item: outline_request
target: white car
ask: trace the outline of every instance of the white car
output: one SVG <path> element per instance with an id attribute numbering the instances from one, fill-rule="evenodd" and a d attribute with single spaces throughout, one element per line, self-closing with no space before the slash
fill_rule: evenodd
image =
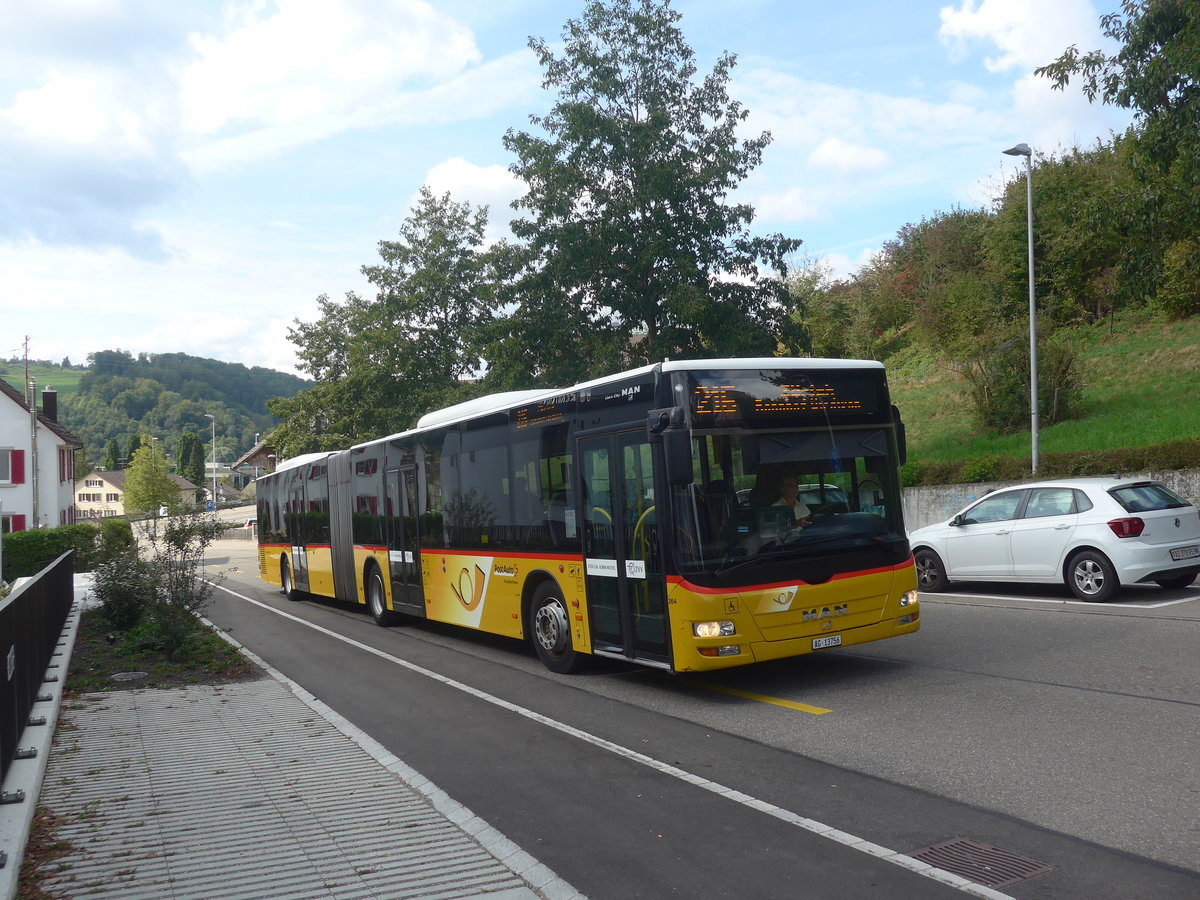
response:
<path id="1" fill-rule="evenodd" d="M 1065 583 L 1080 600 L 1108 601 L 1122 584 L 1154 582 L 1165 588 L 1181 588 L 1191 584 L 1200 572 L 1200 510 L 1158 482 L 1107 478 L 1082 478 L 1039 482 L 997 490 L 976 501 L 948 521 L 916 529 L 909 535 L 921 589 L 938 593 L 954 580 Z"/>

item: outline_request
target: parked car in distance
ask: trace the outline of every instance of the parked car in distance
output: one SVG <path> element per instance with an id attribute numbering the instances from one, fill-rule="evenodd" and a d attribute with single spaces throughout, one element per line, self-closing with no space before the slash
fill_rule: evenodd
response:
<path id="1" fill-rule="evenodd" d="M 1081 600 L 1106 601 L 1124 584 L 1155 583 L 1165 588 L 1181 588 L 1191 584 L 1200 572 L 1200 510 L 1158 482 L 1108 478 L 1077 478 L 1033 483 L 996 490 L 972 503 L 946 522 L 918 528 L 910 533 L 920 589 L 938 593 L 954 580 L 1044 583 L 1063 583 Z"/>

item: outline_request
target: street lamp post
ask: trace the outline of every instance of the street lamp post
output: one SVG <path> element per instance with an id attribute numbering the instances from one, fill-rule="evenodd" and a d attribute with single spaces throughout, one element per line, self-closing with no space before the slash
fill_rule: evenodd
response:
<path id="1" fill-rule="evenodd" d="M 212 488 L 211 497 L 214 513 L 217 508 L 217 476 L 216 447 L 215 414 L 205 414 L 212 422 L 212 474 L 211 478 Z"/>
<path id="2" fill-rule="evenodd" d="M 1028 256 L 1028 297 L 1029 319 L 1030 363 L 1031 446 L 1031 473 L 1037 475 L 1039 462 L 1038 387 L 1037 362 L 1037 335 L 1034 270 L 1033 196 L 1032 191 L 1032 151 L 1028 144 L 1021 143 L 1002 152 L 1008 155 L 1025 157 L 1027 165 L 1027 228 Z"/>

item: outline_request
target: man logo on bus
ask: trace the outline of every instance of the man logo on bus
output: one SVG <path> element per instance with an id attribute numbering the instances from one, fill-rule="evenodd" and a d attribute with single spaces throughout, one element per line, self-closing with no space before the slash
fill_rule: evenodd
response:
<path id="1" fill-rule="evenodd" d="M 803 621 L 813 621 L 841 616 L 848 615 L 848 604 L 839 604 L 832 607 L 824 607 L 819 610 L 815 608 L 803 611 Z"/>

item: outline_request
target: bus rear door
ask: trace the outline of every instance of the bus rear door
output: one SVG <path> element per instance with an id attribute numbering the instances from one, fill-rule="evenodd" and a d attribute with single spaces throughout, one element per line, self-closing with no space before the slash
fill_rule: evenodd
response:
<path id="1" fill-rule="evenodd" d="M 582 436 L 579 440 L 580 501 L 586 588 L 593 653 L 635 660 L 659 667 L 669 667 L 670 653 L 665 601 L 665 585 L 655 497 L 655 467 L 659 464 L 643 427 L 636 430 Z"/>

